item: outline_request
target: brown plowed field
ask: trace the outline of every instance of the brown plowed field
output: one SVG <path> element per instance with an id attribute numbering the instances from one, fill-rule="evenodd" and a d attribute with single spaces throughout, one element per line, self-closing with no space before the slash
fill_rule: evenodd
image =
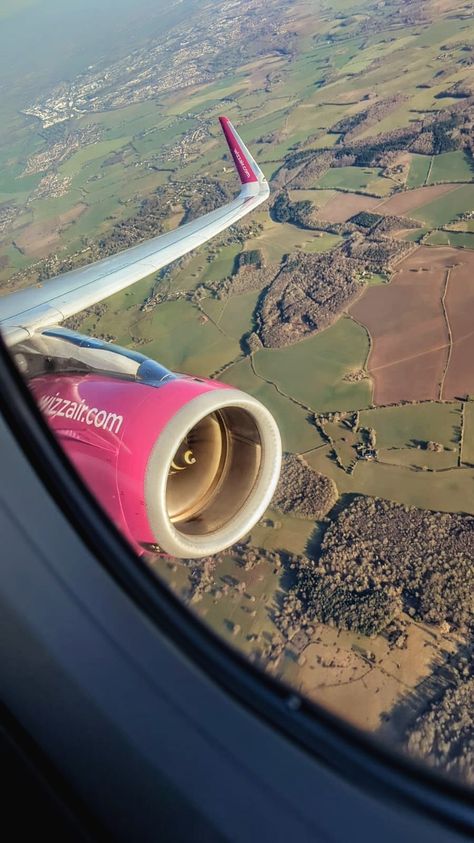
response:
<path id="1" fill-rule="evenodd" d="M 320 217 L 326 221 L 336 223 L 344 222 L 354 215 L 363 211 L 369 211 L 375 206 L 380 203 L 380 199 L 369 196 L 364 196 L 360 194 L 339 192 L 320 210 Z"/>
<path id="2" fill-rule="evenodd" d="M 436 199 L 440 196 L 459 188 L 461 184 L 441 184 L 422 187 L 395 194 L 377 205 L 377 213 L 382 213 L 386 215 L 402 216 L 407 215 L 412 211 Z"/>
<path id="3" fill-rule="evenodd" d="M 470 253 L 466 249 L 456 252 L 458 264 L 451 272 L 445 303 L 450 327 L 453 339 L 453 344 L 450 360 L 443 387 L 442 398 L 448 399 L 467 394 L 474 394 L 474 253 Z"/>
<path id="4" fill-rule="evenodd" d="M 373 341 L 368 367 L 374 381 L 374 402 L 378 404 L 397 403 L 402 400 L 439 399 L 440 387 L 447 362 L 450 342 L 442 301 L 448 270 L 450 274 L 448 293 L 450 297 L 449 309 L 454 351 L 451 355 L 443 397 L 447 398 L 460 391 L 458 385 L 466 383 L 461 392 L 468 392 L 468 381 L 473 385 L 473 375 L 467 371 L 474 356 L 474 331 L 473 326 L 474 282 L 467 283 L 468 276 L 474 272 L 474 254 L 446 247 L 434 247 L 422 246 L 402 262 L 389 285 L 369 287 L 350 310 L 351 314 L 368 329 Z M 458 337 L 465 337 L 459 345 Z M 450 288 L 453 281 L 453 293 Z"/>

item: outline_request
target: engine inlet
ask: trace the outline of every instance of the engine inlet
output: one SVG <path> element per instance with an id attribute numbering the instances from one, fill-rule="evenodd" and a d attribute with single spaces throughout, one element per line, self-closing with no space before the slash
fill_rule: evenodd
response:
<path id="1" fill-rule="evenodd" d="M 150 526 L 159 547 L 171 555 L 183 558 L 197 558 L 218 553 L 246 536 L 268 507 L 279 477 L 281 461 L 281 443 L 278 428 L 271 414 L 259 401 L 233 388 L 216 389 L 214 385 L 183 405 L 161 432 L 149 457 L 145 479 L 145 503 Z"/>
<path id="2" fill-rule="evenodd" d="M 166 493 L 168 515 L 175 528 L 185 534 L 205 535 L 219 529 L 239 511 L 253 488 L 260 467 L 262 446 L 257 425 L 248 412 L 239 408 L 225 408 L 206 417 L 193 427 L 182 441 L 171 463 Z"/>

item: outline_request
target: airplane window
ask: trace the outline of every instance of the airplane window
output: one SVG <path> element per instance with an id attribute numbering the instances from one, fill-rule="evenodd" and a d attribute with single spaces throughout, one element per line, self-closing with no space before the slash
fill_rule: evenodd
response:
<path id="1" fill-rule="evenodd" d="M 203 4 L 105 0 L 100 10 L 89 0 L 59 9 L 53 0 L 0 5 L 0 330 L 48 425 L 98 501 L 141 559 L 203 622 L 257 666 L 365 732 L 459 784 L 474 786 L 474 109 L 472 8 L 463 1 L 361 3 L 276 0 L 263 8 L 254 0 Z M 21 34 L 32 49 L 12 49 Z"/>

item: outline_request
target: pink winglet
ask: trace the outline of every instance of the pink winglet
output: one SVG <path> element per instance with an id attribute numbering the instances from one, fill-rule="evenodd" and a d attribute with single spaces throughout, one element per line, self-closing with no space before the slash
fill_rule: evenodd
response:
<path id="1" fill-rule="evenodd" d="M 224 116 L 220 116 L 219 119 L 221 125 L 242 184 L 253 183 L 258 182 L 258 178 L 254 171 L 252 165 L 247 156 L 247 152 L 229 119 Z"/>

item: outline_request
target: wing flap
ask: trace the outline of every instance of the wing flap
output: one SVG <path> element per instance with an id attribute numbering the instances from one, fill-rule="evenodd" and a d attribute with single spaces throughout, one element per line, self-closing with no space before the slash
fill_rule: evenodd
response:
<path id="1" fill-rule="evenodd" d="M 233 224 L 260 205 L 269 195 L 268 183 L 229 121 L 221 117 L 221 123 L 241 181 L 241 190 L 237 198 L 225 205 L 172 231 L 82 268 L 65 273 L 39 286 L 16 292 L 0 299 L 0 329 L 8 344 L 13 344 L 38 330 L 58 323 L 80 311 L 85 309 L 126 288 L 198 247 Z"/>

